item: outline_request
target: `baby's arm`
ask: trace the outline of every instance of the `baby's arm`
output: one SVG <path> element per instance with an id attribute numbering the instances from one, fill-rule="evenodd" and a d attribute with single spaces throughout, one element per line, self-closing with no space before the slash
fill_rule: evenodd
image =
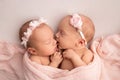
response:
<path id="1" fill-rule="evenodd" d="M 61 62 L 62 62 L 63 58 L 60 52 L 57 52 L 53 54 L 50 58 L 51 62 L 50 62 L 49 66 L 56 67 L 58 67 Z"/>
<path id="2" fill-rule="evenodd" d="M 82 58 L 82 59 L 86 64 L 90 64 L 88 63 L 92 62 L 94 56 L 92 52 L 89 50 L 88 51 L 87 50 Z"/>
<path id="3" fill-rule="evenodd" d="M 86 65 L 82 60 L 79 55 L 75 53 L 72 49 L 69 49 L 63 52 L 63 57 L 68 59 L 71 60 L 72 63 L 74 67 L 78 67 L 81 66 Z"/>
<path id="4" fill-rule="evenodd" d="M 74 67 L 71 61 L 72 60 L 70 60 L 66 58 L 64 58 L 61 64 L 60 69 L 69 70 L 73 69 Z"/>

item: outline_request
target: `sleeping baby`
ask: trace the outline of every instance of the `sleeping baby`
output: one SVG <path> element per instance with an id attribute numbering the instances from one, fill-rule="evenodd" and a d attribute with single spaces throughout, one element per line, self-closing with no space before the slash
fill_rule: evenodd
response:
<path id="1" fill-rule="evenodd" d="M 72 70 L 74 68 L 81 66 L 87 65 L 92 62 L 93 58 L 94 58 L 93 55 L 92 51 L 87 48 L 87 43 L 91 41 L 94 35 L 95 30 L 94 25 L 92 21 L 89 17 L 88 17 L 84 15 L 74 14 L 72 15 L 68 15 L 63 18 L 60 22 L 58 26 L 58 33 L 57 31 L 56 36 L 58 43 L 60 49 L 64 49 L 63 55 L 64 59 L 62 63 L 60 68 L 63 69 Z"/>
<path id="2" fill-rule="evenodd" d="M 25 54 L 29 55 L 29 59 L 32 61 L 42 65 L 50 66 L 55 67 L 57 68 L 61 62 L 62 60 L 62 55 L 58 52 L 57 51 L 57 47 L 56 40 L 54 38 L 54 34 L 52 30 L 49 26 L 45 21 L 45 19 L 41 18 L 40 19 L 36 20 L 38 19 L 34 20 L 31 20 L 27 22 L 20 28 L 20 33 L 19 31 L 21 42 L 21 44 L 23 44 L 26 50 L 26 53 Z"/>

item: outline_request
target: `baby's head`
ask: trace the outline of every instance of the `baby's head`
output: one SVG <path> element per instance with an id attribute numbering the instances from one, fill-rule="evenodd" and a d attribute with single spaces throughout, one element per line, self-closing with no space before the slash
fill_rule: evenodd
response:
<path id="1" fill-rule="evenodd" d="M 21 44 L 27 49 L 28 53 L 36 55 L 44 56 L 48 56 L 52 54 L 56 51 L 57 47 L 56 40 L 54 38 L 54 34 L 52 30 L 47 24 L 44 19 L 40 18 L 42 19 L 39 19 L 31 20 L 27 22 L 24 24 L 23 25 L 20 29 L 19 33 L 20 41 L 21 39 Z"/>
<path id="2" fill-rule="evenodd" d="M 94 25 L 92 21 L 89 17 L 88 17 L 84 15 L 74 14 L 72 15 L 68 15 L 63 18 L 60 22 L 58 27 L 58 31 L 56 35 L 58 43 L 59 46 L 63 49 L 69 48 L 73 48 L 74 46 L 74 49 L 76 45 L 80 44 L 82 46 L 86 45 L 87 43 L 91 41 L 94 36 L 95 30 Z"/>

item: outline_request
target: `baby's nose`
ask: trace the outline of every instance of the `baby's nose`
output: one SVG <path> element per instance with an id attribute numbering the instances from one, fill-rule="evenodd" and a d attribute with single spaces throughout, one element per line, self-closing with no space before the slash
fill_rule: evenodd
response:
<path id="1" fill-rule="evenodd" d="M 57 32 L 55 36 L 56 36 L 57 39 L 59 36 L 59 32 Z"/>

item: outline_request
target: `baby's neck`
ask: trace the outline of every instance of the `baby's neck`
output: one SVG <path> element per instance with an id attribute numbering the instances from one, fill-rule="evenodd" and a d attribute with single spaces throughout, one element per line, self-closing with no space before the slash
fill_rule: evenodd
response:
<path id="1" fill-rule="evenodd" d="M 50 57 L 46 56 L 48 57 L 42 57 L 40 58 L 42 65 L 48 65 L 50 62 Z"/>
<path id="2" fill-rule="evenodd" d="M 50 62 L 49 56 L 40 56 L 36 55 L 32 55 L 29 57 L 33 59 L 34 57 L 34 60 L 40 61 L 41 64 L 44 65 L 48 65 Z M 36 62 L 37 61 L 35 61 L 35 62 Z"/>

